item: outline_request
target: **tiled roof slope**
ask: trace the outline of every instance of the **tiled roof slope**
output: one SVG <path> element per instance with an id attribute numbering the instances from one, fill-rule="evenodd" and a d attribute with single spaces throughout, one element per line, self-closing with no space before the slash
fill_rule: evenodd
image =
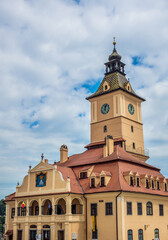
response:
<path id="1" fill-rule="evenodd" d="M 119 160 L 129 162 L 150 168 L 157 170 L 160 170 L 140 160 L 128 153 L 122 148 L 118 145 L 116 147 L 115 145 L 114 151 L 112 154 L 106 157 L 103 157 L 103 147 L 92 149 L 87 150 L 84 152 L 83 153 L 70 156 L 68 160 L 65 163 L 61 164 L 59 163 L 58 165 L 69 167 L 81 166 L 91 164 L 95 164 L 107 162 L 115 161 Z"/>
<path id="2" fill-rule="evenodd" d="M 124 75 L 118 72 L 114 72 L 112 73 L 106 74 L 99 87 L 97 91 L 93 94 L 86 99 L 88 99 L 92 98 L 96 96 L 102 95 L 102 94 L 110 92 L 118 89 L 122 89 L 130 94 L 131 94 L 143 100 L 145 99 L 143 99 L 137 95 L 136 94 L 133 90 L 132 88 L 131 91 L 127 91 L 125 87 L 125 85 L 128 81 Z M 105 81 L 109 84 L 110 87 L 107 92 L 106 90 L 104 93 L 103 89 L 103 85 Z"/>

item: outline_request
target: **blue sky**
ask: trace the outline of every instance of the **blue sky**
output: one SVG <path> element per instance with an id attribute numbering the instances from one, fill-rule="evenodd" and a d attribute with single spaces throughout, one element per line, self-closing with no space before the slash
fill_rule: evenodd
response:
<path id="1" fill-rule="evenodd" d="M 40 160 L 41 152 L 50 162 L 59 161 L 59 149 L 62 144 L 67 144 L 70 155 L 84 150 L 83 146 L 89 143 L 90 104 L 84 99 L 98 88 L 104 74 L 104 65 L 113 49 L 112 43 L 114 35 L 117 40 L 117 50 L 122 57 L 122 61 L 126 64 L 125 70 L 136 93 L 148 100 L 142 106 L 145 146 L 149 149 L 151 158 L 148 162 L 162 169 L 163 174 L 168 178 L 168 96 L 168 70 L 167 66 L 168 58 L 168 0 L 147 1 L 131 0 L 126 1 L 102 0 L 83 0 L 79 1 L 67 0 L 51 0 L 47 1 L 41 0 L 8 0 L 0 2 L 0 108 L 0 198 L 15 191 L 16 183 L 20 182 L 27 173 L 29 165 L 35 166 Z"/>

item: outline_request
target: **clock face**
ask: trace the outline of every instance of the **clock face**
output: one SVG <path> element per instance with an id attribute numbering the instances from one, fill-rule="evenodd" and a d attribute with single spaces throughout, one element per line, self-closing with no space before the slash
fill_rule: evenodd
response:
<path id="1" fill-rule="evenodd" d="M 107 114 L 109 112 L 110 108 L 110 106 L 106 103 L 102 105 L 101 110 L 102 115 L 103 114 Z"/>
<path id="2" fill-rule="evenodd" d="M 134 106 L 131 104 L 129 104 L 128 107 L 129 112 L 132 116 L 134 114 L 135 110 L 134 111 Z"/>

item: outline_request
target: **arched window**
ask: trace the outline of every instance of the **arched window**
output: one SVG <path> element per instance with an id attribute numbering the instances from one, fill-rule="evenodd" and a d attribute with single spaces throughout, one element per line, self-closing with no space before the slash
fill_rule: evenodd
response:
<path id="1" fill-rule="evenodd" d="M 128 230 L 128 240 L 133 240 L 133 231 L 132 230 Z"/>
<path id="2" fill-rule="evenodd" d="M 156 228 L 154 232 L 155 232 L 155 238 L 159 238 L 159 229 Z"/>
<path id="3" fill-rule="evenodd" d="M 44 203 L 44 205 L 42 207 L 42 215 L 52 215 L 52 205 L 50 200 L 48 198 Z"/>
<path id="4" fill-rule="evenodd" d="M 146 211 L 147 215 L 153 215 L 153 206 L 151 202 L 147 202 L 146 207 Z"/>
<path id="5" fill-rule="evenodd" d="M 71 207 L 71 213 L 74 214 L 82 214 L 83 210 L 82 211 L 83 207 L 80 203 L 78 199 L 74 198 L 76 199 L 73 199 Z"/>
<path id="6" fill-rule="evenodd" d="M 55 205 L 55 214 L 60 215 L 66 214 L 66 203 L 64 199 L 62 198 L 60 199 L 59 200 L 57 205 Z"/>
<path id="7" fill-rule="evenodd" d="M 38 202 L 37 201 L 33 201 L 30 207 L 29 208 L 29 214 L 30 216 L 39 215 L 39 209 Z"/>
<path id="8" fill-rule="evenodd" d="M 143 231 L 144 230 L 140 229 L 138 231 L 138 240 L 143 240 Z"/>
<path id="9" fill-rule="evenodd" d="M 107 132 L 107 126 L 105 124 L 104 128 L 104 132 Z"/>

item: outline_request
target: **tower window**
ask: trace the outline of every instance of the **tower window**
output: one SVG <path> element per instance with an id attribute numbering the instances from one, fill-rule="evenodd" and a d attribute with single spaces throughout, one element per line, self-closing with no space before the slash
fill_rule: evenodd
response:
<path id="1" fill-rule="evenodd" d="M 104 128 L 104 132 L 107 132 L 107 126 L 105 124 Z"/>
<path id="2" fill-rule="evenodd" d="M 135 127 L 131 126 L 131 132 L 134 132 L 134 128 Z"/>
<path id="3" fill-rule="evenodd" d="M 133 149 L 135 149 L 135 143 L 133 141 Z"/>
<path id="4" fill-rule="evenodd" d="M 106 91 L 108 87 L 106 86 L 108 85 L 105 85 L 105 89 Z"/>

